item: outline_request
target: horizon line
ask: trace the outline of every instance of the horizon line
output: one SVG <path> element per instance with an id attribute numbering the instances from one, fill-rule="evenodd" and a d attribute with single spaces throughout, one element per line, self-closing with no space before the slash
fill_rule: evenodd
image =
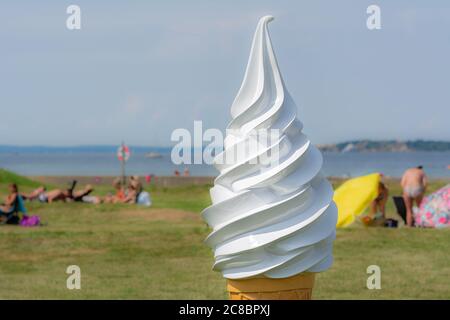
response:
<path id="1" fill-rule="evenodd" d="M 122 144 L 120 143 L 116 144 L 77 144 L 57 145 L 35 144 L 0 144 L 0 148 L 62 148 L 84 148 L 107 147 L 118 147 Z M 331 142 L 314 144 L 319 146 L 336 145 L 346 143 L 361 142 L 365 141 L 374 142 L 391 142 L 404 143 L 413 142 L 446 143 L 450 143 L 450 140 L 442 140 L 426 139 L 421 138 L 417 139 L 408 139 L 404 140 L 392 139 L 351 139 L 339 142 Z M 132 144 L 125 144 L 130 147 L 139 148 L 172 148 L 179 143 L 175 143 L 175 145 L 154 145 Z"/>

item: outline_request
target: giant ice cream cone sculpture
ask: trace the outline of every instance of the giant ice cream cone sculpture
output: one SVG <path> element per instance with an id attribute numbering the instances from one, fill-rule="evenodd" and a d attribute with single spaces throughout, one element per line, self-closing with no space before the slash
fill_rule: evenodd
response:
<path id="1" fill-rule="evenodd" d="M 203 211 L 203 218 L 214 229 L 205 241 L 214 251 L 215 259 L 214 270 L 220 271 L 228 281 L 228 289 L 231 299 L 310 299 L 313 286 L 315 273 L 327 270 L 332 265 L 332 249 L 338 212 L 333 201 L 333 188 L 321 173 L 322 156 L 302 132 L 303 125 L 296 116 L 297 109 L 283 82 L 269 36 L 267 24 L 274 18 L 266 16 L 259 21 L 255 34 L 248 64 L 242 85 L 231 108 L 232 120 L 228 127 L 223 153 L 216 156 L 215 165 L 220 172 L 211 191 L 212 205 Z M 254 139 L 254 130 L 279 131 L 278 138 L 270 142 L 265 149 L 236 155 L 236 150 L 247 150 Z M 277 161 L 263 162 L 259 161 L 265 151 L 268 158 L 277 157 Z M 237 159 L 230 162 L 231 154 Z"/>

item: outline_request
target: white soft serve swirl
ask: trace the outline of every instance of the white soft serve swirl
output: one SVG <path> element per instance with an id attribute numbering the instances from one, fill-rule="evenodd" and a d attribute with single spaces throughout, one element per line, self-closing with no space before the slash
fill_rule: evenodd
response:
<path id="1" fill-rule="evenodd" d="M 248 65 L 242 85 L 231 109 L 233 119 L 227 128 L 236 130 L 225 138 L 225 147 L 223 153 L 215 157 L 220 160 L 236 144 L 249 143 L 249 132 L 255 129 L 279 129 L 282 133 L 280 139 L 270 147 L 279 147 L 281 155 L 277 166 L 263 166 L 249 161 L 259 155 L 241 158 L 232 164 L 220 164 L 216 161 L 216 167 L 220 172 L 211 191 L 212 205 L 203 211 L 203 217 L 213 230 L 206 240 L 207 244 L 214 249 L 215 257 L 214 269 L 222 272 L 225 278 L 236 279 L 255 277 L 284 278 L 304 272 L 319 272 L 328 269 L 332 263 L 332 248 L 338 211 L 332 200 L 334 190 L 321 173 L 322 157 L 320 153 L 302 132 L 302 124 L 296 117 L 296 106 L 286 89 L 279 70 L 270 39 L 267 25 L 274 17 L 266 16 L 259 21 L 254 37 Z"/>

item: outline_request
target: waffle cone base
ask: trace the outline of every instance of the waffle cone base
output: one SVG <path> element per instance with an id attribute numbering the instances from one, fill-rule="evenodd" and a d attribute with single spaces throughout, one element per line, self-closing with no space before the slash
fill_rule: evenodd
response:
<path id="1" fill-rule="evenodd" d="M 311 300 L 312 290 L 314 286 L 315 274 L 313 273 L 302 273 L 291 277 L 279 279 L 261 278 L 235 280 L 227 279 L 227 288 L 230 300 Z"/>

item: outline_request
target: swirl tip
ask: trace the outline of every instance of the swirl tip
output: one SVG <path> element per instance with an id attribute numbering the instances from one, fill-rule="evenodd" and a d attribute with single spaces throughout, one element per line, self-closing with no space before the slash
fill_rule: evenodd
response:
<path id="1" fill-rule="evenodd" d="M 264 16 L 259 20 L 264 23 L 268 23 L 274 20 L 274 17 L 271 15 L 268 15 Z"/>

